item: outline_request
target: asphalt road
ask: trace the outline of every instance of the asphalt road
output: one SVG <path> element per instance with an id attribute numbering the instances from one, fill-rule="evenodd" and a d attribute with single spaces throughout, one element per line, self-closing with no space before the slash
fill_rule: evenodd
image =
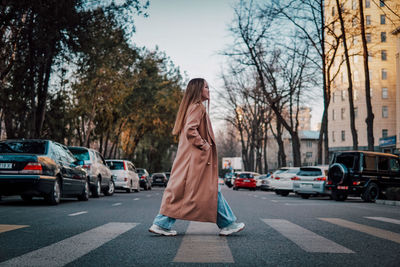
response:
<path id="1" fill-rule="evenodd" d="M 174 228 L 179 232 L 177 237 L 162 237 L 153 235 L 147 231 L 159 209 L 163 188 L 155 188 L 151 191 L 142 191 L 138 193 L 117 193 L 112 196 L 81 202 L 74 199 L 64 199 L 59 206 L 47 206 L 45 202 L 36 198 L 30 203 L 25 203 L 17 197 L 7 197 L 0 201 L 0 266 L 167 266 L 227 265 L 248 266 L 335 266 L 341 265 L 353 266 L 400 266 L 400 207 L 366 203 L 356 198 L 343 202 L 337 202 L 324 198 L 313 198 L 305 200 L 293 195 L 286 197 L 278 196 L 271 192 L 241 190 L 236 192 L 223 186 L 222 191 L 238 219 L 247 225 L 244 231 L 228 237 L 218 237 L 218 230 L 214 224 L 183 221 L 177 221 Z"/>

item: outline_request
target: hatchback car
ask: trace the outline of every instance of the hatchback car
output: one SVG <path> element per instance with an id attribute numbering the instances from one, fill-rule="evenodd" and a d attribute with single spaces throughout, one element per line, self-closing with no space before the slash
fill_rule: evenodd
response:
<path id="1" fill-rule="evenodd" d="M 236 177 L 234 181 L 233 190 L 237 190 L 241 188 L 246 188 L 255 191 L 256 189 L 256 181 L 255 177 L 260 175 L 260 174 L 253 172 L 237 172 L 236 175 Z"/>
<path id="2" fill-rule="evenodd" d="M 166 187 L 168 182 L 167 175 L 166 177 L 165 173 L 153 173 L 151 176 L 151 181 L 152 186 L 156 185 Z"/>
<path id="3" fill-rule="evenodd" d="M 114 177 L 115 189 L 119 189 L 124 190 L 128 193 L 131 193 L 133 189 L 136 193 L 140 191 L 139 178 L 135 167 L 132 162 L 125 160 L 114 159 L 110 160 L 105 160 L 112 173 Z"/>
<path id="4" fill-rule="evenodd" d="M 89 186 L 85 170 L 78 166 L 78 162 L 67 148 L 67 147 L 58 143 L 48 140 L 7 140 L 0 142 L 0 195 L 20 195 L 23 200 L 29 201 L 34 197 L 44 197 L 50 204 L 55 205 L 60 202 L 61 197 L 76 197 L 80 200 L 87 201 L 89 196 Z"/>
<path id="5" fill-rule="evenodd" d="M 329 195 L 325 188 L 328 172 L 328 166 L 315 166 L 311 167 L 304 167 L 300 168 L 300 172 L 293 178 L 294 182 L 293 183 L 293 191 L 299 195 L 304 199 L 308 199 L 312 195 L 316 196 L 317 195 Z"/>
<path id="6" fill-rule="evenodd" d="M 289 167 L 287 171 L 274 175 L 274 191 L 279 195 L 284 196 L 288 196 L 290 192 L 293 192 L 293 183 L 295 179 L 294 177 L 299 174 L 300 168 L 296 167 Z"/>
<path id="7" fill-rule="evenodd" d="M 76 158 L 82 162 L 82 167 L 87 171 L 92 197 L 98 198 L 102 192 L 107 196 L 112 196 L 115 190 L 115 185 L 113 180 L 111 171 L 108 167 L 102 155 L 98 152 L 92 149 L 87 148 L 83 147 L 68 147 L 68 148 Z"/>
<path id="8" fill-rule="evenodd" d="M 136 169 L 139 177 L 140 186 L 146 190 L 150 190 L 152 189 L 150 176 L 146 169 L 140 168 L 138 168 Z"/>

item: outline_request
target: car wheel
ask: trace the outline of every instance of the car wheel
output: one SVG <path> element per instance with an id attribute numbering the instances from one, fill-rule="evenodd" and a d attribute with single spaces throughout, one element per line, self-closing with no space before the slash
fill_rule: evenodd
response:
<path id="1" fill-rule="evenodd" d="M 361 196 L 363 200 L 363 201 L 368 202 L 375 202 L 379 195 L 379 189 L 378 185 L 374 183 L 370 183 L 367 187 L 363 194 Z"/>
<path id="2" fill-rule="evenodd" d="M 114 181 L 110 180 L 108 184 L 107 188 L 104 192 L 104 195 L 107 196 L 112 196 L 114 194 L 115 190 L 115 188 Z"/>
<path id="3" fill-rule="evenodd" d="M 99 198 L 101 193 L 101 187 L 100 176 L 97 181 L 96 186 L 93 188 L 92 193 L 92 197 L 97 198 Z"/>
<path id="4" fill-rule="evenodd" d="M 288 191 L 282 191 L 281 190 L 280 195 L 285 197 L 289 195 L 290 192 Z"/>
<path id="5" fill-rule="evenodd" d="M 347 198 L 347 194 L 343 193 L 340 193 L 336 191 L 332 191 L 332 198 L 336 201 L 345 201 Z"/>
<path id="6" fill-rule="evenodd" d="M 33 197 L 29 195 L 21 195 L 22 200 L 26 202 L 28 202 L 32 201 L 32 199 Z"/>
<path id="7" fill-rule="evenodd" d="M 53 185 L 53 187 L 49 195 L 45 196 L 47 197 L 45 198 L 48 203 L 52 205 L 56 205 L 60 203 L 61 195 L 61 188 L 60 184 L 59 179 L 56 179 Z"/>
<path id="8" fill-rule="evenodd" d="M 280 195 L 282 193 L 278 190 L 276 190 L 274 191 L 276 195 Z"/>
<path id="9" fill-rule="evenodd" d="M 88 201 L 89 197 L 89 184 L 87 180 L 85 180 L 85 185 L 82 193 L 78 196 L 78 200 L 83 201 Z"/>
<path id="10" fill-rule="evenodd" d="M 148 188 L 148 190 L 152 190 L 152 186 L 150 185 Z"/>
<path id="11" fill-rule="evenodd" d="M 301 198 L 304 199 L 309 199 L 310 197 L 310 195 L 308 194 L 300 194 Z"/>

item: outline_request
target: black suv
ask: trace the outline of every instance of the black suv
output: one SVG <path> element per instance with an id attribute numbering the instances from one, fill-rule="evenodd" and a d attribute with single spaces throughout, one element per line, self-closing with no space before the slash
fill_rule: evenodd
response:
<path id="1" fill-rule="evenodd" d="M 350 151 L 346 152 L 339 152 L 335 154 L 331 163 L 328 174 L 328 180 L 326 189 L 332 193 L 332 198 L 338 201 L 342 201 L 346 200 L 348 195 L 360 196 L 365 202 L 373 202 L 390 187 L 400 187 L 400 160 L 398 156 L 392 154 L 364 151 Z"/>

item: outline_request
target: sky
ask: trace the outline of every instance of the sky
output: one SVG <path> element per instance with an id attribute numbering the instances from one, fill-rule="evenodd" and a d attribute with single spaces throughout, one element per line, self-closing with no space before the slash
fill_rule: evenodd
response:
<path id="1" fill-rule="evenodd" d="M 148 17 L 137 17 L 135 22 L 136 32 L 131 41 L 138 46 L 144 46 L 151 50 L 158 46 L 159 50 L 165 52 L 180 69 L 182 73 L 186 73 L 189 79 L 200 77 L 204 78 L 208 81 L 210 88 L 210 93 L 211 103 L 217 96 L 216 90 L 221 90 L 222 84 L 220 77 L 224 62 L 224 56 L 220 55 L 221 51 L 234 41 L 229 32 L 229 25 L 233 18 L 233 7 L 237 0 L 150 0 L 150 5 L 147 11 Z M 314 107 L 312 117 L 312 125 L 314 125 L 320 120 L 321 114 Z M 214 128 L 223 127 L 223 123 L 210 116 L 213 122 Z"/>

